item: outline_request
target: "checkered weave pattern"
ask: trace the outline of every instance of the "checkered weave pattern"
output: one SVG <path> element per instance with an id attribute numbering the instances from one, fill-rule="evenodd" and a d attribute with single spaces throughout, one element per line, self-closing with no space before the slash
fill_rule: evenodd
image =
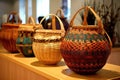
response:
<path id="1" fill-rule="evenodd" d="M 60 48 L 62 56 L 67 66 L 73 71 L 80 74 L 91 74 L 96 72 L 102 68 L 104 66 L 111 51 L 111 45 L 112 47 L 111 41 L 109 37 L 105 31 L 104 30 L 103 25 L 100 18 L 90 6 L 86 6 L 84 7 L 79 9 L 74 15 L 70 22 L 70 27 L 68 32 L 67 32 L 65 37 L 61 44 Z M 84 18 L 82 24 L 83 25 L 74 25 L 74 20 L 76 17 L 76 16 L 82 9 L 86 9 L 84 11 Z M 97 23 L 97 25 L 88 25 L 87 22 L 87 18 L 88 10 L 90 10 L 94 15 L 96 19 Z"/>
<path id="2" fill-rule="evenodd" d="M 18 31 L 18 38 L 16 40 L 16 46 L 19 52 L 21 53 L 26 57 L 34 57 L 34 54 L 32 48 L 32 40 L 33 36 L 32 38 L 33 34 L 33 31 Z"/>
<path id="3" fill-rule="evenodd" d="M 104 35 L 97 33 L 98 32 L 94 29 L 90 30 L 85 30 L 79 29 L 77 30 L 73 28 L 68 32 L 68 36 L 67 34 L 65 38 L 62 42 L 61 45 L 61 52 L 63 57 L 65 61 L 65 62 L 70 69 L 77 73 L 84 74 L 89 74 L 94 73 L 101 69 L 105 64 L 109 55 L 111 50 L 109 42 L 107 40 Z"/>

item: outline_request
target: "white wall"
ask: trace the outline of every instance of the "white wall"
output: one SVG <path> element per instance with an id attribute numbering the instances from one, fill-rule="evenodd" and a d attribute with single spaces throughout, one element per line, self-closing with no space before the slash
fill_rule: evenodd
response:
<path id="1" fill-rule="evenodd" d="M 2 17 L 4 14 L 8 14 L 9 12 L 13 10 L 13 8 L 14 2 L 7 0 L 0 0 L 0 26 L 1 28 L 2 21 Z"/>
<path id="2" fill-rule="evenodd" d="M 12 10 L 18 11 L 19 13 L 19 0 L 0 0 L 0 20 L 2 15 L 3 14 L 8 13 Z M 71 19 L 75 13 L 79 8 L 83 7 L 84 3 L 84 0 L 71 0 L 71 12 L 70 21 Z M 56 13 L 56 10 L 61 7 L 62 3 L 61 5 L 62 1 L 61 3 L 62 0 L 50 0 L 50 13 Z M 33 2 L 33 17 L 36 18 L 36 0 L 32 0 Z M 115 6 L 119 6 L 120 2 L 120 0 L 112 0 L 116 3 L 118 4 Z M 27 3 L 26 5 L 26 11 L 27 9 Z M 28 1 L 30 0 L 26 0 L 24 1 Z M 100 1 L 102 0 L 98 0 L 98 2 Z M 26 18 L 27 20 L 28 15 Z M 110 0 L 107 1 L 109 2 Z M 0 22 L 1 24 L 1 19 Z M 90 1 L 92 0 L 88 0 Z M 26 14 L 27 16 L 27 13 Z"/>
<path id="3" fill-rule="evenodd" d="M 36 0 L 32 0 L 32 7 L 33 5 L 32 12 L 33 12 L 32 15 L 34 19 L 37 20 L 36 17 Z M 30 0 L 28 0 L 28 1 L 29 1 Z M 36 22 L 37 22 L 38 21 L 36 21 Z"/>
<path id="4" fill-rule="evenodd" d="M 50 13 L 56 13 L 56 12 L 62 5 L 61 6 L 62 1 L 61 3 L 62 0 L 50 0 Z"/>
<path id="5" fill-rule="evenodd" d="M 19 14 L 19 0 L 14 0 L 13 9 L 14 10 L 18 12 Z"/>
<path id="6" fill-rule="evenodd" d="M 32 16 L 35 20 L 36 18 L 36 0 L 32 0 L 32 7 L 33 5 L 32 10 Z M 13 7 L 14 5 L 13 9 L 19 13 L 19 0 L 14 0 L 14 4 Z M 25 0 L 25 9 L 26 13 L 25 13 L 26 15 L 26 19 L 25 24 L 27 21 L 29 16 L 28 15 L 28 4 L 27 4 L 29 0 Z M 21 17 L 21 16 L 20 15 L 20 17 Z"/>
<path id="7" fill-rule="evenodd" d="M 78 9 L 82 8 L 84 4 L 84 0 L 74 0 L 76 1 L 72 0 L 71 1 L 71 17 L 73 17 L 73 16 Z"/>

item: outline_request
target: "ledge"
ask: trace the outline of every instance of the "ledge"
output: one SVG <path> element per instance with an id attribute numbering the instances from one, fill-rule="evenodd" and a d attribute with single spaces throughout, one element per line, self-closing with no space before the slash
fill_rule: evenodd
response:
<path id="1" fill-rule="evenodd" d="M 70 70 L 66 65 L 63 60 L 63 59 L 56 65 L 45 65 L 39 62 L 36 57 L 25 57 L 20 53 L 10 53 L 3 49 L 0 49 L 0 59 L 3 58 L 6 60 L 9 60 L 10 62 L 15 63 L 15 64 L 20 66 L 21 67 L 28 69 L 28 70 L 33 72 L 37 74 L 38 75 L 44 76 L 45 78 L 53 80 L 72 80 L 87 79 L 94 80 L 98 79 L 96 80 L 102 79 L 100 80 L 110 79 L 119 78 L 120 80 L 120 66 L 115 65 L 107 63 L 106 64 L 102 69 L 95 74 L 93 75 L 83 75 L 77 74 Z"/>

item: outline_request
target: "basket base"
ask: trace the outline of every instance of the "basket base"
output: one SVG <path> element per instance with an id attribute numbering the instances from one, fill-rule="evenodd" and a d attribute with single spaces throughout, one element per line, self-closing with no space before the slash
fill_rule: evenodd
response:
<path id="1" fill-rule="evenodd" d="M 13 41 L 5 40 L 0 41 L 2 42 L 2 45 L 8 52 L 13 53 L 18 53 L 19 52 L 16 47 L 16 42 L 12 40 Z"/>
<path id="2" fill-rule="evenodd" d="M 8 46 L 3 45 L 3 46 L 8 52 L 13 53 L 17 53 L 20 52 L 16 49 L 6 47 Z"/>
<path id="3" fill-rule="evenodd" d="M 100 69 L 95 70 L 97 69 L 93 70 L 83 70 L 77 69 L 79 70 L 73 69 L 71 69 L 72 71 L 78 74 L 85 75 L 91 75 L 96 74 L 96 71 L 97 73 Z"/>
<path id="4" fill-rule="evenodd" d="M 33 54 L 32 46 L 17 46 L 18 51 L 24 55 L 26 57 L 35 57 L 34 52 Z"/>

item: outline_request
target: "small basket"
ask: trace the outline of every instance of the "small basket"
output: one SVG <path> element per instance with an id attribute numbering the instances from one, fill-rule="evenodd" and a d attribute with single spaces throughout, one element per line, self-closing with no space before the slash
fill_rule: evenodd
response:
<path id="1" fill-rule="evenodd" d="M 2 25 L 1 36 L 2 34 L 1 39 L 1 41 L 4 48 L 10 52 L 14 53 L 19 51 L 17 50 L 16 45 L 16 40 L 18 36 L 18 28 L 19 26 L 22 22 L 18 14 L 16 13 L 18 12 L 14 12 L 14 11 L 10 13 L 7 20 L 7 23 L 3 23 Z M 15 15 L 16 15 L 18 20 L 15 20 Z M 12 19 L 10 19 L 11 17 L 12 15 Z"/>
<path id="2" fill-rule="evenodd" d="M 18 29 L 18 37 L 16 41 L 16 45 L 19 52 L 21 53 L 26 57 L 34 57 L 34 54 L 32 48 L 32 42 L 34 30 L 36 28 L 40 28 L 41 25 L 39 24 L 35 24 L 33 17 L 29 17 L 28 20 L 27 24 L 21 24 L 19 28 Z"/>
<path id="3" fill-rule="evenodd" d="M 33 50 L 35 55 L 38 59 L 38 60 L 44 64 L 54 64 L 58 63 L 61 59 L 62 57 L 60 51 L 60 45 L 63 38 L 65 34 L 65 32 L 63 24 L 59 18 L 59 17 L 53 14 L 49 14 L 49 15 L 43 18 L 40 23 L 41 24 L 43 20 L 49 16 L 52 16 L 52 18 L 55 17 L 59 20 L 61 28 L 60 30 L 43 29 L 38 29 L 35 31 L 33 43 Z M 53 23 L 54 25 L 54 22 Z"/>

